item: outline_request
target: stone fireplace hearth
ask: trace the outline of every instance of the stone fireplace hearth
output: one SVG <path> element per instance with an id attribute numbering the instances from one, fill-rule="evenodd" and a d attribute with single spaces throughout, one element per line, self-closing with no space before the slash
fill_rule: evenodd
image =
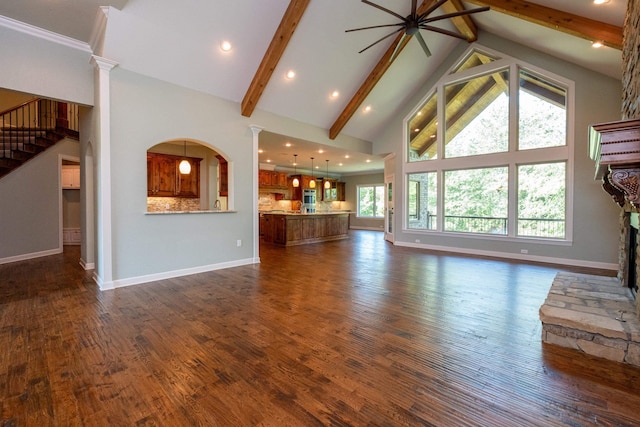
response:
<path id="1" fill-rule="evenodd" d="M 572 348 L 588 354 L 619 362 L 628 363 L 640 367 L 640 302 L 635 296 L 640 278 L 640 262 L 637 236 L 634 232 L 639 228 L 638 210 L 640 206 L 640 119 L 593 125 L 590 140 L 590 155 L 596 162 L 596 179 L 602 179 L 604 190 L 609 193 L 621 208 L 619 220 L 620 230 L 617 277 L 606 277 L 565 273 L 559 273 L 555 278 L 546 300 L 540 310 L 540 318 L 543 324 L 542 339 L 545 343 Z"/>

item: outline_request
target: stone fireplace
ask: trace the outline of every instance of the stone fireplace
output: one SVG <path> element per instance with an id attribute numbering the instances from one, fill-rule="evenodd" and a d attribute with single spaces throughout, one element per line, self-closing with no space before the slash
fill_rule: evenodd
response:
<path id="1" fill-rule="evenodd" d="M 638 209 L 640 205 L 640 120 L 626 120 L 592 126 L 590 141 L 590 153 L 596 164 L 596 179 L 601 179 L 603 183 L 603 188 L 621 208 L 619 219 L 620 235 L 618 257 L 618 278 L 624 286 L 628 287 L 636 297 L 640 275 L 640 264 L 637 234 L 639 223 Z M 636 315 L 640 314 L 640 301 L 636 298 Z"/>
<path id="2" fill-rule="evenodd" d="M 638 212 L 640 205 L 640 119 L 594 125 L 590 137 L 590 155 L 596 162 L 596 179 L 602 179 L 604 189 L 621 208 L 619 218 L 620 230 L 617 277 L 607 277 L 570 273 L 558 273 L 545 302 L 540 309 L 540 318 L 543 324 L 542 339 L 545 343 L 572 348 L 585 353 L 615 361 L 640 366 L 640 308 L 638 299 L 634 297 L 633 290 L 637 291 L 640 265 L 637 230 L 639 225 Z"/>
<path id="3" fill-rule="evenodd" d="M 555 278 L 545 302 L 540 309 L 540 317 L 543 326 L 542 337 L 543 342 L 572 348 L 582 352 L 612 360 L 631 364 L 640 367 L 640 299 L 632 296 L 632 288 L 637 289 L 640 276 L 639 239 L 634 239 L 634 228 L 638 228 L 640 205 L 640 1 L 628 1 L 623 32 L 622 60 L 623 64 L 621 121 L 594 125 L 590 137 L 590 155 L 596 162 L 596 178 L 602 180 L 604 189 L 620 207 L 620 237 L 617 277 L 604 277 L 578 274 L 560 273 Z"/>

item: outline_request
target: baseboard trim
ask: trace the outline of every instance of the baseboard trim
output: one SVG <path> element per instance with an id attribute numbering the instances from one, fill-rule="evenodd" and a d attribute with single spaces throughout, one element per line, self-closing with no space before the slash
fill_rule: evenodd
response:
<path id="1" fill-rule="evenodd" d="M 0 258 L 0 264 L 4 264 L 21 261 L 42 257 L 47 256 L 58 254 L 62 253 L 62 248 L 58 248 L 50 250 L 18 255 L 4 258 Z"/>
<path id="2" fill-rule="evenodd" d="M 102 282 L 98 276 L 94 274 L 94 279 L 102 291 L 111 290 L 119 288 L 137 285 L 151 282 L 201 273 L 223 269 L 253 264 L 257 263 L 256 258 L 248 258 L 239 260 L 208 265 L 153 274 L 116 280 L 109 282 Z"/>
<path id="3" fill-rule="evenodd" d="M 442 252 L 458 253 L 461 254 L 483 256 L 515 260 L 537 262 L 551 264 L 593 268 L 610 270 L 614 271 L 618 271 L 618 265 L 613 263 L 609 263 L 560 258 L 540 256 L 524 254 L 500 252 L 496 251 L 478 250 L 444 246 L 432 245 L 395 241 L 393 245 L 422 249 L 432 250 Z"/>

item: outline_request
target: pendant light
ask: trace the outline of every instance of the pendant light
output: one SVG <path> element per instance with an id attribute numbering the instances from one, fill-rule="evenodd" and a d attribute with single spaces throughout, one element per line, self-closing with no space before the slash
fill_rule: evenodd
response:
<path id="1" fill-rule="evenodd" d="M 300 184 L 299 180 L 297 177 L 297 154 L 294 154 L 294 178 L 292 182 L 293 187 L 297 188 Z"/>
<path id="2" fill-rule="evenodd" d="M 314 179 L 314 175 L 313 164 L 314 157 L 311 157 L 311 167 L 312 175 L 311 179 L 309 183 L 309 187 L 313 189 L 314 188 L 316 187 L 316 183 Z"/>
<path id="3" fill-rule="evenodd" d="M 326 179 L 324 183 L 324 187 L 325 189 L 329 189 L 331 188 L 331 184 L 329 180 L 328 167 L 329 160 L 326 160 L 326 168 L 327 166 L 326 173 Z"/>
<path id="4" fill-rule="evenodd" d="M 179 172 L 184 175 L 186 175 L 190 174 L 191 170 L 191 166 L 190 162 L 186 159 L 186 139 L 184 142 L 184 156 L 185 158 L 180 162 L 179 167 Z"/>

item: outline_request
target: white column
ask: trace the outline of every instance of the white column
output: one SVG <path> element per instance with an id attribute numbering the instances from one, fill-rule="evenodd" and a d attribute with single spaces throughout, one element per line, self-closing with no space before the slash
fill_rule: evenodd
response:
<path id="1" fill-rule="evenodd" d="M 96 221 L 96 268 L 94 277 L 101 290 L 113 289 L 112 228 L 111 197 L 111 173 L 110 108 L 111 104 L 110 95 L 110 73 L 113 68 L 118 65 L 116 62 L 94 55 L 91 62 L 96 66 L 96 77 L 94 85 L 95 95 L 94 120 L 94 134 L 97 162 L 97 171 L 96 194 L 97 198 Z"/>
<path id="2" fill-rule="evenodd" d="M 258 156 L 259 142 L 259 134 L 264 128 L 254 125 L 249 127 L 253 134 L 252 155 L 252 173 L 253 217 L 253 262 L 260 263 L 259 252 L 259 222 L 258 199 L 259 195 L 258 182 L 258 178 L 259 160 Z"/>

